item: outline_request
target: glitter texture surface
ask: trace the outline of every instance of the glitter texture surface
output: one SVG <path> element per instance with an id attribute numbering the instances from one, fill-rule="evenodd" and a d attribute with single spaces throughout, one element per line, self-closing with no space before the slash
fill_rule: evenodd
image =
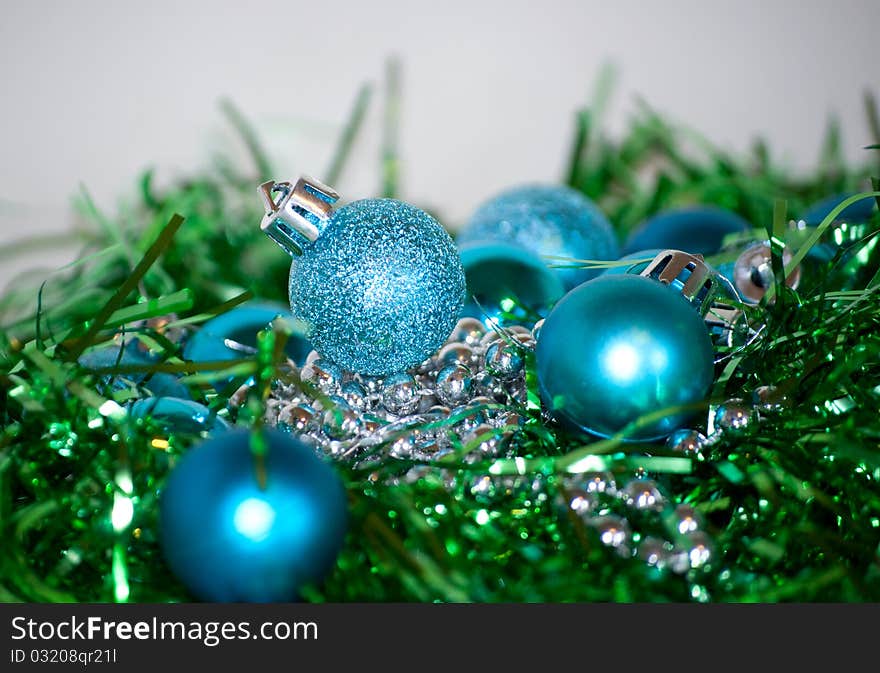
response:
<path id="1" fill-rule="evenodd" d="M 436 220 L 417 207 L 392 199 L 364 199 L 344 206 L 334 213 L 321 236 L 291 263 L 289 290 L 292 313 L 306 323 L 309 339 L 319 353 L 347 370 L 364 374 L 385 375 L 400 372 L 424 360 L 441 346 L 454 327 L 464 301 L 465 281 L 458 253 L 450 236 Z"/>
<path id="2" fill-rule="evenodd" d="M 482 241 L 506 242 L 521 246 L 541 256 L 561 256 L 576 259 L 616 260 L 618 256 L 618 244 L 609 221 L 597 206 L 579 192 L 561 185 L 527 185 L 504 191 L 478 208 L 458 238 L 460 244 Z M 554 269 L 568 289 L 597 275 L 597 270 L 581 269 Z M 549 264 L 563 264 L 562 260 L 544 260 Z"/>

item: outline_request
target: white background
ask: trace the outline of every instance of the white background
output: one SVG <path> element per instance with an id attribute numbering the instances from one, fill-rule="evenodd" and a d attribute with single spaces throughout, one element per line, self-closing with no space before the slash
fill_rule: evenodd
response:
<path id="1" fill-rule="evenodd" d="M 756 134 L 767 136 L 777 157 L 795 168 L 813 165 L 829 114 L 836 113 L 844 126 L 847 157 L 857 160 L 870 140 L 861 102 L 864 89 L 879 90 L 880 1 L 874 0 L 825 2 L 776 0 L 625 2 L 586 0 L 481 2 L 376 0 L 357 3 L 328 0 L 273 2 L 11 2 L 0 0 L 0 245 L 32 233 L 62 231 L 71 223 L 70 197 L 84 184 L 102 208 L 112 212 L 132 190 L 137 173 L 152 165 L 163 180 L 207 166 L 218 147 L 246 157 L 217 108 L 220 97 L 229 96 L 254 121 L 284 178 L 303 173 L 322 174 L 359 85 L 371 80 L 380 92 L 385 59 L 396 54 L 404 65 L 401 143 L 403 196 L 444 213 L 447 226 L 456 227 L 478 202 L 501 187 L 528 180 L 555 180 L 561 175 L 571 138 L 573 112 L 588 100 L 601 64 L 614 63 L 620 76 L 607 126 L 620 131 L 638 93 L 654 106 L 733 151 L 744 151 Z M 378 191 L 380 96 L 375 96 L 366 132 L 337 188 L 350 199 Z M 23 259 L 0 258 L 0 286 L 19 269 L 62 264 L 72 253 L 54 251 Z"/>

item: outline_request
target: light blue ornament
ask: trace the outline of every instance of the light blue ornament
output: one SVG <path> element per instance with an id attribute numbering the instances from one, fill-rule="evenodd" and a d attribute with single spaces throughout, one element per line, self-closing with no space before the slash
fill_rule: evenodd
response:
<path id="1" fill-rule="evenodd" d="M 611 225 L 602 211 L 589 199 L 579 192 L 563 185 L 526 185 L 504 191 L 479 207 L 459 235 L 458 240 L 461 245 L 489 241 L 516 245 L 540 257 L 553 256 L 584 260 L 612 260 L 618 257 L 618 244 Z M 598 275 L 596 269 L 558 268 L 553 270 L 567 289 Z M 544 260 L 545 264 L 566 264 L 565 260 Z"/>
<path id="2" fill-rule="evenodd" d="M 617 261 L 621 262 L 626 261 L 633 260 L 633 264 L 612 267 L 605 269 L 601 275 L 616 275 L 628 273 L 639 275 L 662 250 L 660 249 L 646 249 L 633 252 L 623 256 Z"/>
<path id="3" fill-rule="evenodd" d="M 477 242 L 461 246 L 460 254 L 467 285 L 467 296 L 461 316 L 478 318 L 488 324 L 520 324 L 530 317 L 546 315 L 547 309 L 565 293 L 564 287 L 558 275 L 552 272 L 538 256 L 522 248 L 510 244 L 490 242 Z"/>
<path id="4" fill-rule="evenodd" d="M 651 278 L 624 274 L 603 276 L 580 286 L 563 297 L 546 319 L 538 337 L 536 352 L 539 389 L 544 403 L 554 416 L 570 425 L 602 437 L 611 436 L 648 414 L 661 413 L 661 417 L 639 427 L 626 438 L 633 440 L 649 440 L 661 438 L 684 425 L 697 409 L 671 409 L 683 406 L 699 406 L 706 397 L 713 380 L 713 350 L 706 326 L 699 312 L 680 295 Z"/>
<path id="5" fill-rule="evenodd" d="M 101 377 L 102 382 L 118 391 L 129 385 L 139 385 L 156 396 L 168 396 L 188 399 L 190 395 L 188 388 L 173 375 L 165 372 L 135 372 L 131 373 L 108 374 Z M 121 346 L 115 344 L 101 347 L 83 354 L 78 360 L 79 364 L 88 370 L 98 370 L 132 365 L 143 366 L 155 365 L 155 359 L 129 344 Z"/>
<path id="6" fill-rule="evenodd" d="M 721 248 L 723 240 L 729 234 L 748 232 L 751 228 L 748 222 L 735 213 L 715 207 L 693 207 L 664 211 L 652 217 L 631 233 L 624 248 L 625 253 L 647 249 L 675 249 L 694 254 L 712 255 L 718 252 Z"/>
<path id="7" fill-rule="evenodd" d="M 361 199 L 333 211 L 329 205 L 338 198 L 332 190 L 313 180 L 301 179 L 294 187 L 287 183 L 267 183 L 262 189 L 268 210 L 261 228 L 293 256 L 288 283 L 292 313 L 306 325 L 307 335 L 317 352 L 349 371 L 371 375 L 386 375 L 404 371 L 428 358 L 442 345 L 454 327 L 464 301 L 465 281 L 457 249 L 448 233 L 433 217 L 416 207 L 394 199 Z M 272 200 L 277 192 L 283 193 L 278 201 Z"/>
<path id="8" fill-rule="evenodd" d="M 296 600 L 304 585 L 319 581 L 332 566 L 344 540 L 347 524 L 347 505 L 344 487 L 333 469 L 296 438 L 276 430 L 266 430 L 265 483 L 261 485 L 250 432 L 235 430 L 208 438 L 185 454 L 171 472 L 160 497 L 160 541 L 166 559 L 175 576 L 200 600 L 215 602 L 283 602 Z"/>
<path id="9" fill-rule="evenodd" d="M 153 397 L 136 400 L 129 408 L 129 413 L 132 418 L 139 419 L 151 419 L 162 427 L 168 432 L 181 432 L 190 433 L 226 431 L 229 427 L 229 423 L 212 412 L 205 406 L 191 400 L 172 397 Z"/>
<path id="10" fill-rule="evenodd" d="M 258 333 L 267 328 L 274 319 L 280 316 L 293 318 L 285 305 L 272 302 L 253 301 L 234 308 L 208 321 L 189 338 L 184 347 L 183 354 L 185 359 L 196 362 L 207 362 L 239 359 L 248 357 L 256 351 Z M 289 358 L 301 366 L 312 349 L 303 332 L 293 331 L 286 342 L 285 351 Z"/>

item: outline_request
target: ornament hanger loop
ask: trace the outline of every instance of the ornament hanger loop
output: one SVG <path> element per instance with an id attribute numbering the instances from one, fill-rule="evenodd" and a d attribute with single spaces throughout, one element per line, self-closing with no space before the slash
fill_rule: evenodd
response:
<path id="1" fill-rule="evenodd" d="M 272 179 L 260 185 L 258 191 L 263 201 L 266 212 L 261 222 L 261 230 L 292 256 L 300 256 L 305 246 L 317 240 L 333 210 L 333 204 L 339 200 L 339 195 L 333 189 L 310 177 L 303 176 L 294 184 L 288 181 L 277 182 Z"/>

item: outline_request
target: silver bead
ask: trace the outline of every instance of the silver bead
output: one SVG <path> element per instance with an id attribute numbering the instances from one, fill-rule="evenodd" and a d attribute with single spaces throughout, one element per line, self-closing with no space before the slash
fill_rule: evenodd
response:
<path id="1" fill-rule="evenodd" d="M 485 349 L 493 343 L 502 340 L 501 334 L 493 329 L 489 329 L 480 340 L 480 346 Z"/>
<path id="2" fill-rule="evenodd" d="M 673 547 L 670 543 L 655 537 L 648 536 L 643 539 L 638 548 L 638 557 L 647 564 L 662 569 L 668 564 Z"/>
<path id="3" fill-rule="evenodd" d="M 692 506 L 685 504 L 680 504 L 675 509 L 670 517 L 670 523 L 679 534 L 683 535 L 695 532 L 702 526 L 702 520 L 698 512 Z"/>
<path id="4" fill-rule="evenodd" d="M 360 417 L 361 423 L 361 432 L 366 435 L 371 435 L 378 432 L 383 425 L 383 420 L 374 414 L 366 413 Z"/>
<path id="5" fill-rule="evenodd" d="M 450 364 L 459 364 L 469 366 L 474 362 L 475 358 L 474 348 L 462 342 L 454 342 L 446 345 L 439 351 L 436 358 L 441 367 Z"/>
<path id="6" fill-rule="evenodd" d="M 719 405 L 714 414 L 714 422 L 716 430 L 725 431 L 740 431 L 745 429 L 751 424 L 754 419 L 754 408 L 740 399 L 730 399 Z"/>
<path id="7" fill-rule="evenodd" d="M 330 393 L 336 390 L 342 382 L 343 378 L 343 371 L 339 366 L 325 359 L 319 358 L 308 364 L 301 369 L 301 376 L 303 380 L 307 381 L 315 386 L 324 393 Z"/>
<path id="8" fill-rule="evenodd" d="M 324 412 L 323 419 L 323 431 L 330 438 L 336 440 L 348 440 L 354 438 L 358 433 L 361 428 L 361 419 L 359 414 L 340 398 L 334 399 L 335 405 Z"/>
<path id="9" fill-rule="evenodd" d="M 706 445 L 708 440 L 703 434 L 695 430 L 685 429 L 680 429 L 671 434 L 666 441 L 666 445 L 669 449 L 687 454 L 698 454 Z"/>
<path id="10" fill-rule="evenodd" d="M 490 497 L 494 496 L 496 492 L 496 485 L 491 475 L 479 475 L 474 477 L 470 486 L 470 491 L 472 495 Z"/>
<path id="11" fill-rule="evenodd" d="M 416 413 L 421 414 L 425 414 L 430 412 L 430 410 L 439 404 L 439 399 L 431 391 L 423 390 L 420 394 Z"/>
<path id="12" fill-rule="evenodd" d="M 686 554 L 690 568 L 698 568 L 707 564 L 711 559 L 714 553 L 712 541 L 707 534 L 701 531 L 695 531 L 685 536 L 683 545 L 680 547 Z"/>
<path id="13" fill-rule="evenodd" d="M 565 483 L 576 488 L 581 488 L 589 493 L 613 495 L 616 493 L 616 482 L 612 472 L 603 471 L 601 472 L 591 472 L 580 474 L 566 476 Z"/>
<path id="14" fill-rule="evenodd" d="M 500 381 L 487 372 L 483 371 L 476 374 L 473 379 L 474 390 L 477 395 L 482 397 L 486 397 L 496 402 L 507 402 L 507 391 Z"/>
<path id="15" fill-rule="evenodd" d="M 355 374 L 354 379 L 360 383 L 363 388 L 371 397 L 381 393 L 383 385 L 383 379 L 380 377 L 361 374 Z"/>
<path id="16" fill-rule="evenodd" d="M 665 499 L 654 481 L 646 479 L 634 479 L 627 483 L 621 493 L 621 495 L 627 504 L 635 509 L 660 511 L 664 508 Z"/>
<path id="17" fill-rule="evenodd" d="M 628 545 L 631 535 L 628 522 L 621 517 L 614 515 L 604 515 L 585 519 L 586 524 L 597 531 L 600 541 L 607 546 L 617 549 L 624 555 L 629 555 L 629 550 Z"/>
<path id="18" fill-rule="evenodd" d="M 479 345 L 481 339 L 487 331 L 482 322 L 475 318 L 467 317 L 459 320 L 452 332 L 448 342 L 461 342 L 473 347 Z"/>
<path id="19" fill-rule="evenodd" d="M 776 386 L 768 385 L 758 387 L 753 391 L 752 398 L 753 404 L 760 410 L 766 412 L 772 412 L 779 411 L 790 405 L 790 401 L 788 397 L 779 393 Z"/>
<path id="20" fill-rule="evenodd" d="M 488 373 L 495 377 L 504 381 L 509 381 L 515 378 L 522 372 L 524 363 L 522 355 L 517 351 L 516 347 L 503 341 L 498 341 L 489 346 L 486 351 L 485 358 L 485 368 Z"/>
<path id="21" fill-rule="evenodd" d="M 469 369 L 461 365 L 448 365 L 437 374 L 436 395 L 444 403 L 450 405 L 457 405 L 465 402 L 472 396 L 473 382 Z"/>
<path id="22" fill-rule="evenodd" d="M 749 247 L 738 257 L 734 265 L 733 282 L 745 302 L 752 303 L 759 303 L 766 293 L 768 288 L 774 284 L 775 280 L 772 266 L 770 245 L 765 242 L 760 242 Z M 799 284 L 801 273 L 798 265 L 786 279 L 786 285 L 791 288 L 796 289 Z M 788 266 L 791 260 L 791 253 L 786 248 L 782 255 L 783 265 Z"/>
<path id="23" fill-rule="evenodd" d="M 411 434 L 407 434 L 396 438 L 388 447 L 388 455 L 395 458 L 404 459 L 412 458 L 417 439 L 415 435 Z"/>
<path id="24" fill-rule="evenodd" d="M 420 398 L 416 381 L 410 374 L 400 373 L 389 377 L 384 381 L 383 396 L 383 405 L 387 410 L 396 415 L 403 415 L 411 413 L 418 407 Z"/>
<path id="25" fill-rule="evenodd" d="M 340 391 L 342 398 L 353 408 L 357 410 L 362 411 L 369 406 L 368 393 L 358 381 L 354 380 L 350 380 L 342 384 Z"/>
<path id="26" fill-rule="evenodd" d="M 522 426 L 525 421 L 525 419 L 516 412 L 511 410 L 503 410 L 490 419 L 490 422 L 497 427 L 515 430 Z"/>
<path id="27" fill-rule="evenodd" d="M 475 427 L 467 433 L 463 439 L 464 445 L 471 447 L 471 453 L 475 453 L 479 454 L 481 458 L 491 457 L 495 457 L 509 445 L 509 437 L 499 431 L 492 426 L 487 424 L 482 424 Z"/>
<path id="28" fill-rule="evenodd" d="M 582 516 L 587 515 L 594 511 L 598 504 L 598 497 L 596 493 L 581 489 L 575 489 L 566 492 L 564 496 L 565 506 L 577 514 Z"/>
<path id="29" fill-rule="evenodd" d="M 307 404 L 298 404 L 296 405 L 290 405 L 282 409 L 279 415 L 278 422 L 290 427 L 291 431 L 298 434 L 303 433 L 307 433 L 316 430 L 318 426 L 318 414 L 314 408 Z"/>

